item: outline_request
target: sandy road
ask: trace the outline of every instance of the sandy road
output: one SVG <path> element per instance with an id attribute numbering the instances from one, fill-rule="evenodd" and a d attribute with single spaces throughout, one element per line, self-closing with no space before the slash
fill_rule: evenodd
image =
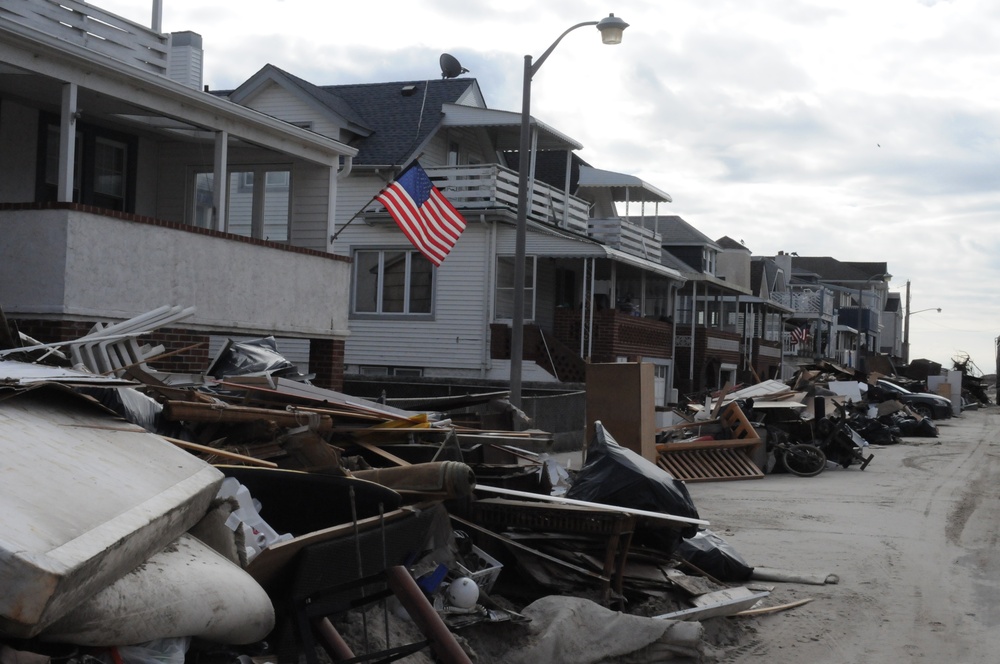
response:
<path id="1" fill-rule="evenodd" d="M 761 480 L 690 484 L 689 489 L 702 517 L 752 565 L 840 576 L 838 585 L 777 584 L 768 602 L 776 604 L 811 597 L 815 602 L 781 613 L 746 620 L 748 632 L 741 644 L 719 653 L 719 662 L 765 662 L 775 664 L 810 662 L 949 662 L 1000 662 L 1000 408 L 990 407 L 938 423 L 939 438 L 907 438 L 903 444 L 872 448 L 876 458 L 867 469 L 829 470 L 812 479 L 773 474 Z"/>

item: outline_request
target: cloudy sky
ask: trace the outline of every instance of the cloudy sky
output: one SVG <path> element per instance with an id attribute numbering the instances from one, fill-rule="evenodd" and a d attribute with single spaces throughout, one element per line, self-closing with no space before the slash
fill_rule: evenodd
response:
<path id="1" fill-rule="evenodd" d="M 536 75 L 532 89 L 532 114 L 583 143 L 582 157 L 596 167 L 634 174 L 673 195 L 667 213 L 678 214 L 713 239 L 727 235 L 743 242 L 758 256 L 782 251 L 854 261 L 887 261 L 894 291 L 911 284 L 911 311 L 943 308 L 911 315 L 911 358 L 928 358 L 950 367 L 952 358 L 966 353 L 985 374 L 995 369 L 994 339 L 1000 335 L 1000 77 L 1000 4 L 986 0 L 545 0 L 389 0 L 346 3 L 318 0 L 163 0 L 163 30 L 194 30 L 205 38 L 205 83 L 218 90 L 235 87 L 268 62 L 319 85 L 438 78 L 440 53 L 451 52 L 478 80 L 490 108 L 520 111 L 523 56 L 537 57 L 569 26 L 615 14 L 630 23 L 621 46 L 603 46 L 595 28 L 582 28 L 567 35 Z M 152 0 L 96 0 L 96 5 L 145 25 L 150 23 Z"/>

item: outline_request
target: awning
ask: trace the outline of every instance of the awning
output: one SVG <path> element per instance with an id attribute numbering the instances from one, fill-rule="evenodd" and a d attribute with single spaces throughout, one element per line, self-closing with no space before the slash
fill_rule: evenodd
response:
<path id="1" fill-rule="evenodd" d="M 578 189 L 595 188 L 610 190 L 614 202 L 672 202 L 671 196 L 665 192 L 635 176 L 581 165 L 579 174 Z"/>

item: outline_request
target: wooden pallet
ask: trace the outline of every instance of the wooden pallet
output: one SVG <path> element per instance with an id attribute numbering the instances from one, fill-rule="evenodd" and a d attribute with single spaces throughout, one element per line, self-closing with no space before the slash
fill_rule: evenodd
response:
<path id="1" fill-rule="evenodd" d="M 764 472 L 750 459 L 750 454 L 755 446 L 762 444 L 759 439 L 755 442 L 739 441 L 716 441 L 696 443 L 673 443 L 661 446 L 656 464 L 676 478 L 688 482 L 754 479 L 764 478 Z"/>

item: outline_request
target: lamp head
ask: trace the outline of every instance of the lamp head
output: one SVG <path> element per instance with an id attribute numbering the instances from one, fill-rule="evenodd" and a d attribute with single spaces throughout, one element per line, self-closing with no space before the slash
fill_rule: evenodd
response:
<path id="1" fill-rule="evenodd" d="M 628 27 L 629 24 L 612 14 L 597 23 L 596 27 L 601 33 L 603 44 L 616 45 L 621 43 L 624 29 Z"/>

